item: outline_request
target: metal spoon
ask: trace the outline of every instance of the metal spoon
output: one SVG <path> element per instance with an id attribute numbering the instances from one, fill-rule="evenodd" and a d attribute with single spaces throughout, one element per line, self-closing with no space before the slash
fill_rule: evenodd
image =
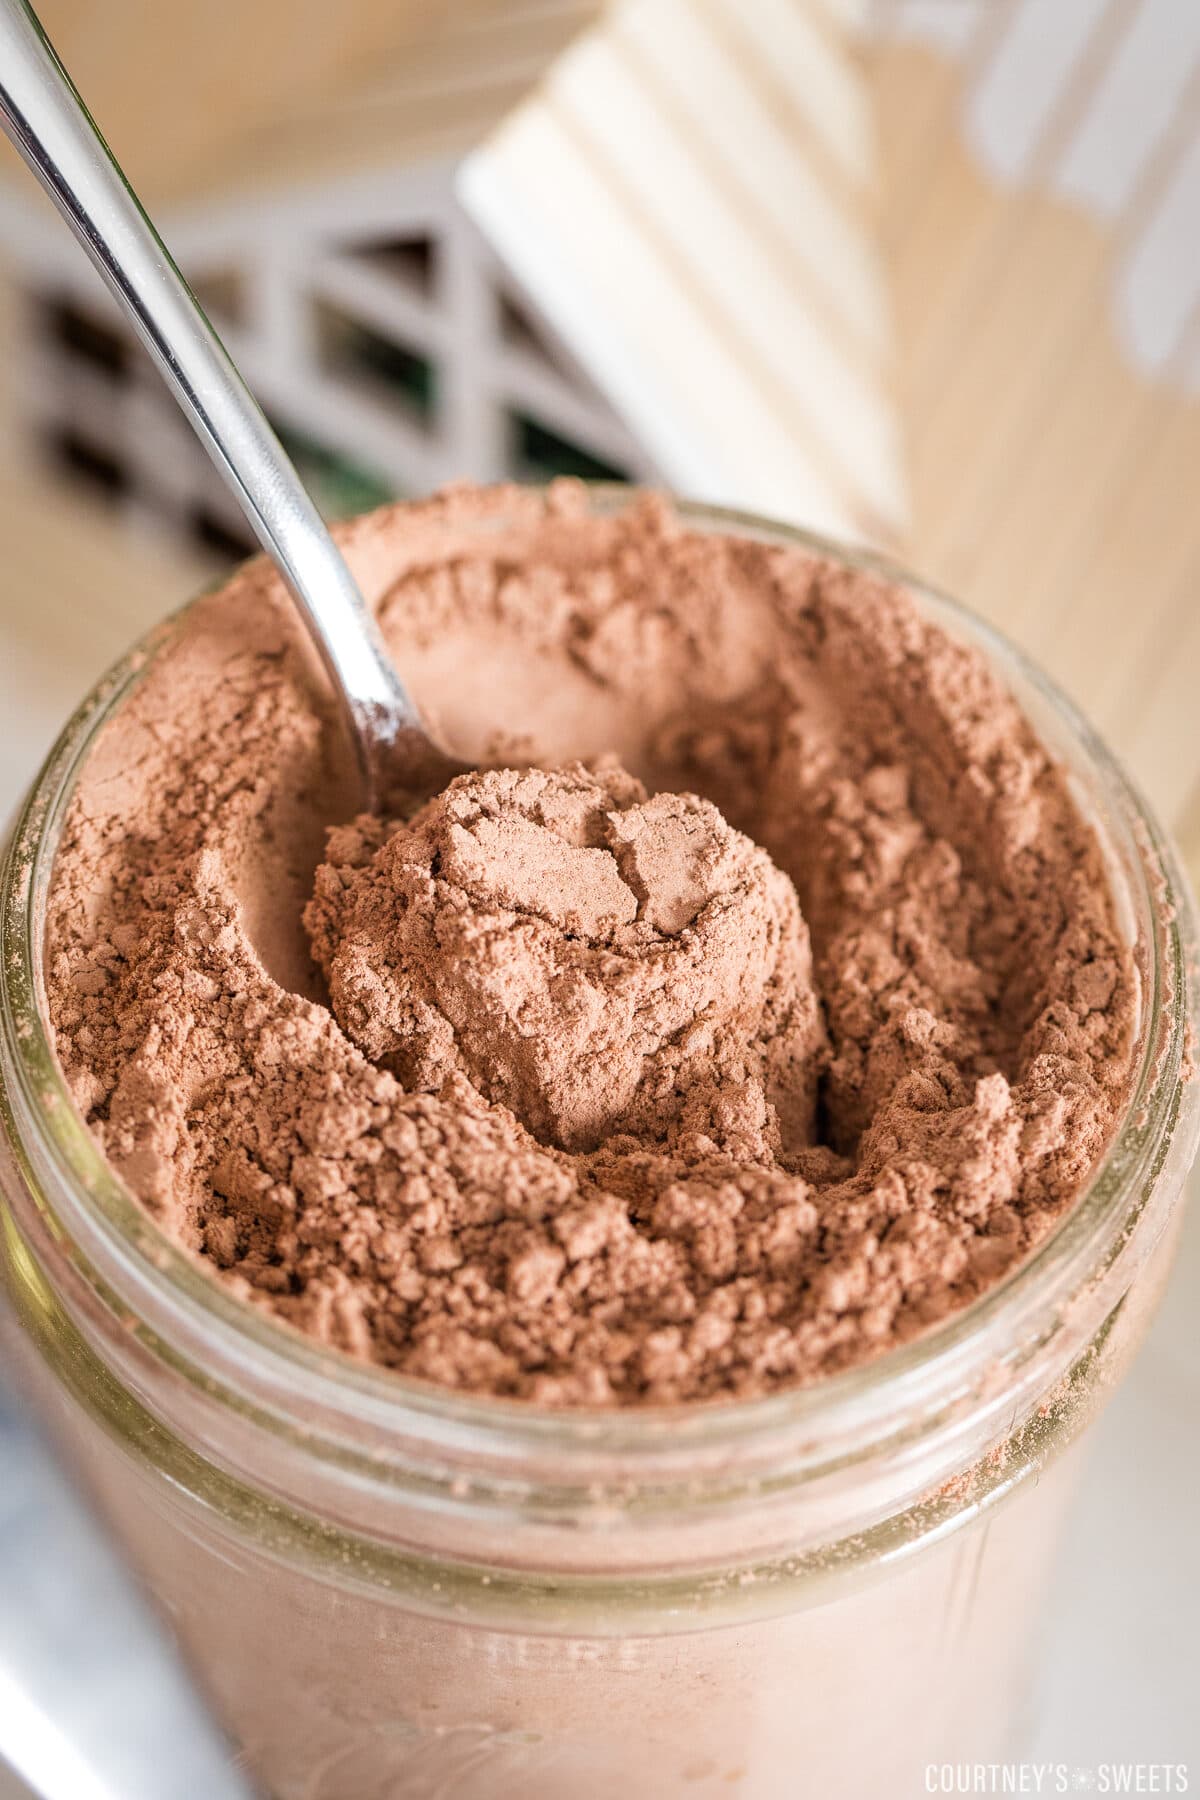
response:
<path id="1" fill-rule="evenodd" d="M 338 695 L 361 764 L 368 806 L 376 809 L 393 790 L 430 793 L 463 769 L 434 742 L 390 659 L 368 607 L 281 445 L 149 220 L 26 1 L 0 0 L 0 118 L 10 139 L 47 190 L 122 305 L 297 603 Z"/>
<path id="2" fill-rule="evenodd" d="M 386 651 L 368 608 L 289 460 L 123 176 L 32 12 L 22 0 L 0 0 L 0 118 L 8 135 L 53 198 L 126 311 L 294 597 L 334 685 L 357 751 L 370 808 L 398 791 L 432 792 L 461 769 L 431 738 Z M 212 1727 L 171 1651 L 89 1517 L 31 1434 L 6 1413 L 0 1415 L 0 1624 L 0 1716 L 0 1759 L 8 1760 L 52 1800 L 133 1800 L 133 1796 L 203 1794 L 210 1800 L 249 1800 L 250 1788 Z M 50 1579 L 66 1568 L 70 1582 Z"/>

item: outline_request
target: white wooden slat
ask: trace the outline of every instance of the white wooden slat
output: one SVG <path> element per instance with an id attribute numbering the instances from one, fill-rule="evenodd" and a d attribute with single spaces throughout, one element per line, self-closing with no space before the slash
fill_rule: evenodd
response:
<path id="1" fill-rule="evenodd" d="M 372 468 L 404 493 L 423 493 L 458 472 L 448 468 L 443 445 L 435 433 L 425 431 L 395 408 L 375 398 L 365 387 L 326 375 L 314 367 L 299 371 L 271 345 L 229 333 L 229 347 L 252 388 L 268 410 L 283 415 L 294 428 Z"/>
<path id="2" fill-rule="evenodd" d="M 467 161 L 460 181 L 465 203 L 516 277 L 536 293 L 548 319 L 677 489 L 700 497 L 770 510 L 837 530 L 853 529 L 854 512 L 768 408 L 708 318 L 680 290 L 655 241 L 648 239 L 560 121 L 544 106 L 524 109 L 486 150 Z"/>
<path id="3" fill-rule="evenodd" d="M 644 452 L 602 401 L 594 401 L 539 360 L 516 347 L 498 345 L 491 350 L 481 377 L 486 391 L 498 404 L 524 411 L 565 438 L 639 477 L 650 473 Z"/>
<path id="4" fill-rule="evenodd" d="M 1167 363 L 1200 296 L 1200 125 L 1167 186 L 1120 269 L 1117 287 L 1117 318 L 1126 347 L 1143 368 L 1156 372 Z"/>
<path id="5" fill-rule="evenodd" d="M 994 0 L 895 0 L 879 20 L 880 29 L 889 36 L 902 41 L 926 46 L 946 56 L 958 58 L 966 52 L 988 7 L 994 4 Z"/>
<path id="6" fill-rule="evenodd" d="M 892 408 L 858 365 L 839 352 L 799 295 L 789 286 L 743 215 L 709 184 L 610 45 L 596 38 L 568 55 L 555 69 L 548 86 L 638 205 L 682 273 L 680 280 L 703 294 L 724 322 L 729 355 L 744 360 L 749 371 L 775 393 L 781 416 L 829 461 L 841 487 L 859 492 L 867 508 L 884 522 L 898 522 L 904 513 Z M 656 357 L 676 352 L 668 332 L 651 350 Z"/>
<path id="7" fill-rule="evenodd" d="M 1200 62 L 1200 6 L 1193 0 L 1141 0 L 1129 28 L 1095 90 L 1087 112 L 1054 177 L 1055 191 L 1067 199 L 1087 206 L 1104 218 L 1115 218 L 1132 197 L 1139 178 L 1169 126 L 1174 112 Z"/>
<path id="8" fill-rule="evenodd" d="M 451 343 L 450 322 L 442 309 L 409 291 L 400 281 L 390 279 L 386 273 L 352 256 L 340 254 L 314 259 L 308 276 L 307 289 L 391 339 L 428 356 L 446 355 Z"/>
<path id="9" fill-rule="evenodd" d="M 869 26 L 871 6 L 871 0 L 801 0 L 802 4 L 810 5 L 814 14 L 824 17 L 830 29 L 858 34 L 863 33 Z"/>
<path id="10" fill-rule="evenodd" d="M 879 264 L 864 228 L 864 212 L 828 188 L 805 157 L 800 139 L 787 132 L 705 26 L 705 11 L 688 0 L 633 0 L 617 9 L 610 28 L 618 40 L 630 44 L 671 97 L 695 135 L 694 155 L 703 162 L 716 158 L 746 205 L 747 215 L 760 218 L 766 231 L 794 263 L 805 286 L 824 294 L 870 357 L 883 357 L 887 342 L 886 309 Z"/>
<path id="11" fill-rule="evenodd" d="M 827 145 L 830 153 L 853 181 L 866 185 L 872 178 L 873 135 L 869 105 L 850 58 L 842 53 L 830 33 L 817 25 L 805 0 L 705 0 L 756 53 L 773 81 L 785 91 L 799 114 Z"/>
<path id="12" fill-rule="evenodd" d="M 183 211 L 164 217 L 164 233 L 177 260 L 192 273 L 227 267 L 234 257 L 255 258 L 269 246 L 272 254 L 294 254 L 316 241 L 360 242 L 375 237 L 416 236 L 441 230 L 452 205 L 452 181 L 457 159 L 439 157 L 408 164 L 402 143 L 396 148 L 397 163 L 387 167 L 367 166 L 341 178 L 323 178 L 272 194 L 267 205 L 261 196 L 235 198 L 222 207 Z"/>
<path id="13" fill-rule="evenodd" d="M 1049 7 L 1044 0 L 1022 0 L 966 100 L 966 129 L 968 141 L 988 173 L 1006 184 L 1019 185 L 1033 169 L 1048 127 L 1063 93 L 1113 0 L 1055 0 Z"/>

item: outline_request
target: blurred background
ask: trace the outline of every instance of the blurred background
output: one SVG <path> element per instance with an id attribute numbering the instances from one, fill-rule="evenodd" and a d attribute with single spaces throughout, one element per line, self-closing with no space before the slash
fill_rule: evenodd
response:
<path id="1" fill-rule="evenodd" d="M 359 0 L 43 1 L 43 23 L 327 514 L 340 515 L 460 477 L 539 479 L 558 472 L 652 482 L 883 545 L 1002 625 L 1062 682 L 1122 754 L 1200 870 L 1200 12 L 1197 0 Z M 246 528 L 82 257 L 12 157 L 0 166 L 0 801 L 10 809 L 70 707 L 130 639 L 248 551 Z M 1200 1555 L 1191 1521 L 1200 1479 L 1200 1222 L 1196 1222 L 1156 1335 L 1096 1437 L 1088 1490 L 1051 1613 L 1029 1755 L 1200 1762 L 1196 1709 Z"/>

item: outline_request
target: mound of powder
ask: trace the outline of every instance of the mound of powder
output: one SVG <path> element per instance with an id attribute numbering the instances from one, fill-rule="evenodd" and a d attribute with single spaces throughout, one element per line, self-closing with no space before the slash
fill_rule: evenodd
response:
<path id="1" fill-rule="evenodd" d="M 604 518 L 568 483 L 548 493 L 465 489 L 370 516 L 342 530 L 347 555 L 417 696 L 469 762 L 488 763 L 406 820 L 356 819 L 354 781 L 330 696 L 274 575 L 258 562 L 193 607 L 96 741 L 77 781 L 56 864 L 47 927 L 47 997 L 59 1055 L 79 1106 L 113 1166 L 168 1231 L 243 1296 L 314 1336 L 415 1377 L 549 1405 L 622 1404 L 758 1394 L 861 1361 L 926 1330 L 1010 1271 L 1071 1207 L 1127 1102 L 1138 1012 L 1137 969 L 1117 924 L 1101 852 L 1058 767 L 982 656 L 945 633 L 905 591 L 794 547 L 700 533 L 652 497 Z"/>
<path id="2" fill-rule="evenodd" d="M 491 771 L 463 777 L 374 849 L 381 832 L 370 819 L 333 833 L 304 919 L 339 1023 L 372 1061 L 393 1071 L 407 1089 L 437 1092 L 457 1069 L 490 1101 L 506 1106 L 538 1140 L 570 1150 L 592 1149 L 617 1133 L 658 1140 L 679 1118 L 705 1119 L 736 1095 L 766 1125 L 772 1143 L 804 1141 L 812 1132 L 822 1026 L 812 983 L 811 951 L 792 884 L 749 839 L 729 827 L 713 804 L 695 795 L 647 794 L 642 784 L 615 766 L 591 771 L 576 763 L 558 771 Z"/>

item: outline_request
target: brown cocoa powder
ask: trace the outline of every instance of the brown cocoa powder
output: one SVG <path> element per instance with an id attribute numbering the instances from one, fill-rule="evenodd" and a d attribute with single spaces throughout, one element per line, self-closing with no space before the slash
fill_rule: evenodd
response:
<path id="1" fill-rule="evenodd" d="M 811 950 L 792 884 L 748 838 L 732 830 L 711 803 L 695 795 L 655 795 L 612 763 L 592 771 L 577 763 L 560 770 L 491 771 L 460 777 L 407 824 L 391 830 L 370 818 L 332 834 L 304 920 L 339 1023 L 373 1063 L 392 1069 L 406 1089 L 437 1093 L 457 1071 L 488 1101 L 504 1106 L 540 1141 L 568 1150 L 591 1150 L 618 1136 L 668 1144 L 701 1131 L 732 1155 L 746 1137 L 757 1160 L 811 1140 L 824 1032 L 812 980 Z"/>
<path id="2" fill-rule="evenodd" d="M 592 516 L 583 493 L 564 483 L 544 498 L 515 490 L 460 490 L 354 522 L 343 543 L 401 665 L 466 757 L 507 767 L 460 783 L 410 821 L 361 819 L 329 697 L 272 573 L 255 563 L 197 606 L 99 739 L 80 775 L 58 857 L 48 923 L 48 1006 L 67 1079 L 113 1166 L 162 1224 L 242 1295 L 334 1345 L 421 1378 L 558 1406 L 754 1395 L 877 1355 L 966 1304 L 1014 1266 L 1069 1207 L 1109 1136 L 1129 1090 L 1137 976 L 1115 920 L 1100 852 L 1059 771 L 983 658 L 933 625 L 903 591 L 803 551 L 696 532 L 649 496 L 612 520 Z"/>

